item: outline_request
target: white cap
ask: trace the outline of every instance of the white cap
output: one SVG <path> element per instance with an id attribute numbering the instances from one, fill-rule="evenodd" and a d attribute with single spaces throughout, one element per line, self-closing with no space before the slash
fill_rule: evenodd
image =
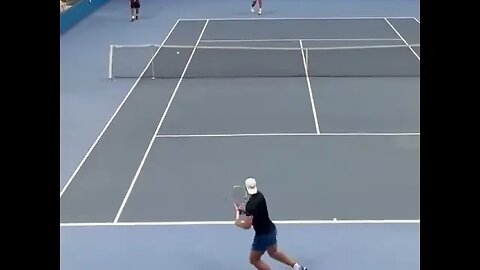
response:
<path id="1" fill-rule="evenodd" d="M 248 194 L 251 195 L 256 194 L 257 192 L 257 187 L 256 180 L 253 178 L 247 178 L 245 181 L 245 186 Z"/>

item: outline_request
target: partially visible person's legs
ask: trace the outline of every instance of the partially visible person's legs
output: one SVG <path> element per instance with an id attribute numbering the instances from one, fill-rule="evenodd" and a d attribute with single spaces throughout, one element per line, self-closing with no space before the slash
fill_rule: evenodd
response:
<path id="1" fill-rule="evenodd" d="M 132 1 L 130 7 L 131 9 L 131 22 L 135 21 L 133 20 L 138 20 L 138 16 L 140 7 L 140 3 L 137 1 L 133 2 Z"/>
<path id="2" fill-rule="evenodd" d="M 136 3 L 134 5 L 135 11 L 135 19 L 138 20 L 140 5 L 140 4 L 139 0 L 138 0 L 134 2 Z"/>
<path id="3" fill-rule="evenodd" d="M 278 249 L 277 244 L 273 245 L 274 246 L 269 247 L 267 251 L 269 256 L 274 259 L 278 261 L 291 267 L 293 267 L 295 263 L 295 262 L 284 253 Z"/>
<path id="4" fill-rule="evenodd" d="M 254 8 L 257 3 L 258 3 L 259 7 L 259 9 L 258 14 L 261 15 L 262 11 L 262 0 L 253 0 L 251 7 L 251 11 L 252 13 L 254 12 Z"/>
<path id="5" fill-rule="evenodd" d="M 291 267 L 295 270 L 307 270 L 306 268 L 297 263 L 283 252 L 279 250 L 277 244 L 270 246 L 267 250 L 267 251 L 270 257 L 282 263 Z"/>
<path id="6" fill-rule="evenodd" d="M 270 257 L 282 263 L 291 267 L 295 270 L 307 270 L 306 268 L 297 263 L 283 252 L 278 249 L 277 240 L 277 231 L 275 230 L 270 234 L 265 237 L 265 239 L 261 239 L 265 242 L 267 252 Z"/>
<path id="7" fill-rule="evenodd" d="M 251 250 L 249 260 L 250 264 L 251 264 L 257 268 L 255 269 L 262 270 L 270 270 L 270 268 L 265 262 L 261 260 L 261 258 L 264 252 L 260 251 Z"/>
<path id="8" fill-rule="evenodd" d="M 254 8 L 257 2 L 257 0 L 253 0 L 251 6 L 251 12 L 254 13 Z"/>
<path id="9" fill-rule="evenodd" d="M 252 245 L 249 260 L 249 262 L 259 270 L 270 270 L 270 268 L 265 262 L 261 260 L 262 255 L 267 251 L 268 247 L 275 243 L 276 239 L 275 237 L 276 233 L 274 230 L 272 233 L 263 235 L 255 235 Z"/>

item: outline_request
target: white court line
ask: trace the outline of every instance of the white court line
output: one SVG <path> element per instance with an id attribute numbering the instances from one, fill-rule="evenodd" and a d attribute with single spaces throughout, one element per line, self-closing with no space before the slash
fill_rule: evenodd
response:
<path id="1" fill-rule="evenodd" d="M 420 21 L 415 17 L 413 17 L 414 20 L 419 24 L 420 24 Z"/>
<path id="2" fill-rule="evenodd" d="M 311 104 L 312 111 L 314 119 L 316 131 L 317 134 L 320 134 L 320 130 L 318 122 L 317 114 L 313 96 L 310 80 L 308 72 L 307 59 L 307 57 L 305 56 L 303 44 L 302 40 L 299 40 L 301 51 L 306 78 Z"/>
<path id="3" fill-rule="evenodd" d="M 138 48 L 151 47 L 155 47 L 160 46 L 162 45 L 154 44 L 134 44 L 130 45 L 126 44 L 113 44 L 109 46 L 111 46 L 115 48 Z"/>
<path id="4" fill-rule="evenodd" d="M 168 48 L 192 48 L 196 47 L 198 49 L 235 49 L 256 50 L 288 50 L 293 51 L 291 50 L 297 51 L 299 47 L 262 47 L 242 46 L 205 46 L 197 45 L 199 46 L 185 45 L 166 45 L 163 47 Z M 406 46 L 404 45 L 396 45 L 399 46 Z"/>
<path id="5" fill-rule="evenodd" d="M 65 185 L 62 189 L 60 193 L 61 198 L 68 187 L 71 183 L 78 172 L 97 144 L 98 142 L 105 132 L 128 98 L 144 75 L 150 65 L 153 61 L 156 55 L 162 46 L 167 40 L 178 24 L 179 20 L 177 20 L 161 44 L 157 51 L 147 64 L 144 69 L 140 75 L 136 80 L 131 88 L 107 123 L 92 145 L 83 158 Z"/>
<path id="6" fill-rule="evenodd" d="M 248 17 L 240 18 L 207 18 L 211 21 L 236 21 L 247 20 L 245 21 L 252 20 L 373 20 L 382 20 L 386 17 L 382 17 L 370 16 L 372 17 L 309 17 L 291 17 L 287 18 L 283 17 L 272 17 L 252 18 Z M 191 21 L 206 20 L 208 19 L 202 18 L 183 18 L 179 21 Z M 393 19 L 416 19 L 413 17 L 388 17 L 386 18 Z"/>
<path id="7" fill-rule="evenodd" d="M 212 40 L 208 39 L 201 40 L 201 43 L 205 43 L 228 42 L 273 42 L 298 41 L 298 39 L 278 38 L 280 39 L 210 39 Z M 361 38 L 357 39 L 353 38 L 341 38 L 337 39 L 317 38 L 303 38 L 300 40 L 307 41 L 399 41 L 402 39 L 398 38 Z"/>
<path id="8" fill-rule="evenodd" d="M 135 184 L 142 169 L 146 159 L 149 153 L 158 132 L 163 123 L 163 122 L 168 111 L 177 92 L 186 72 L 195 52 L 196 48 L 194 48 L 191 53 L 189 58 L 178 82 L 164 112 L 148 146 L 131 184 L 118 211 L 113 223 L 117 223 L 120 216 Z M 199 36 L 195 46 L 197 46 L 208 24 L 209 20 L 206 20 L 205 24 Z"/>
<path id="9" fill-rule="evenodd" d="M 197 46 L 193 45 L 165 45 L 162 47 L 167 48 L 185 48 L 192 49 Z"/>
<path id="10" fill-rule="evenodd" d="M 420 58 L 417 54 L 406 41 L 402 36 L 396 29 L 388 20 L 386 17 L 385 20 L 396 33 L 408 47 L 411 51 L 418 59 L 419 61 L 420 59 Z"/>
<path id="11" fill-rule="evenodd" d="M 182 134 L 160 134 L 155 137 L 158 138 L 185 138 L 206 137 L 257 137 L 280 136 L 420 136 L 420 133 L 262 133 L 257 134 Z"/>
<path id="12" fill-rule="evenodd" d="M 178 221 L 176 222 L 128 222 L 106 223 L 60 223 L 60 227 L 95 227 L 118 226 L 198 226 L 221 225 L 234 225 L 234 221 Z M 276 224 L 295 225 L 306 225 L 310 224 L 314 225 L 325 224 L 420 224 L 420 220 L 274 220 L 273 222 Z"/>
<path id="13" fill-rule="evenodd" d="M 267 50 L 290 51 L 297 51 L 299 47 L 268 47 L 262 46 L 264 47 L 244 46 L 206 46 L 172 45 L 165 45 L 164 48 L 187 48 L 206 49 L 237 50 Z M 392 48 L 408 48 L 413 45 L 398 44 L 396 45 L 372 45 L 366 46 L 362 45 L 356 46 L 346 46 L 324 47 L 308 47 L 309 50 L 340 50 L 363 49 L 369 49 Z M 419 46 L 419 44 L 413 44 L 415 45 Z"/>

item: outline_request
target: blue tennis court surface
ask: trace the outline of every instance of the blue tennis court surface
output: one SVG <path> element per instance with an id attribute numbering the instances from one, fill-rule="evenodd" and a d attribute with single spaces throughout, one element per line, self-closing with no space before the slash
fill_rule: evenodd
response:
<path id="1" fill-rule="evenodd" d="M 136 226 L 62 227 L 62 269 L 140 269 L 148 270 L 169 268 L 172 263 L 178 269 L 229 269 L 233 270 L 254 269 L 248 262 L 248 253 L 253 235 L 251 231 L 243 231 L 231 225 L 154 226 Z M 320 224 L 315 225 L 278 225 L 279 233 L 279 243 L 285 251 L 306 264 L 311 269 L 390 269 L 399 270 L 420 268 L 419 255 L 419 224 Z M 272 270 L 290 269 L 277 263 L 266 256 L 265 260 L 270 264 Z"/>
<path id="2" fill-rule="evenodd" d="M 248 252 L 253 231 L 241 231 L 232 225 L 233 210 L 230 200 L 230 188 L 250 176 L 256 177 L 260 188 L 266 195 L 272 217 L 278 223 L 280 247 L 312 269 L 372 270 L 395 269 L 410 270 L 419 269 L 419 172 L 420 130 L 419 21 L 412 17 L 366 17 L 362 18 L 179 19 L 157 51 L 149 47 L 142 70 L 114 69 L 125 77 L 138 77 L 126 98 L 61 192 L 62 269 L 198 269 L 249 269 Z M 277 263 L 271 263 L 272 269 L 288 269 Z"/>

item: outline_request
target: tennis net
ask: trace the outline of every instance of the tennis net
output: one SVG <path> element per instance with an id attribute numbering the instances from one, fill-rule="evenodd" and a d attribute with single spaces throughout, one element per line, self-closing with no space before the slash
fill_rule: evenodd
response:
<path id="1" fill-rule="evenodd" d="M 124 50 L 119 47 L 111 57 L 112 77 L 123 77 L 138 78 L 144 69 L 143 77 L 168 78 L 180 78 L 188 64 L 183 78 L 223 78 L 246 77 L 305 77 L 307 73 L 311 77 L 420 77 L 420 61 L 407 45 L 388 45 L 384 46 L 348 47 L 322 48 L 279 48 L 257 47 L 223 47 L 207 46 L 203 47 L 183 46 L 162 46 L 155 55 L 151 47 L 146 47 L 148 52 L 143 51 L 142 57 L 138 57 L 130 48 Z M 149 60 L 145 61 L 145 55 L 151 55 Z M 141 46 L 132 50 L 144 50 Z M 134 64 L 140 61 L 143 65 Z M 150 59 L 150 65 L 146 67 Z"/>

